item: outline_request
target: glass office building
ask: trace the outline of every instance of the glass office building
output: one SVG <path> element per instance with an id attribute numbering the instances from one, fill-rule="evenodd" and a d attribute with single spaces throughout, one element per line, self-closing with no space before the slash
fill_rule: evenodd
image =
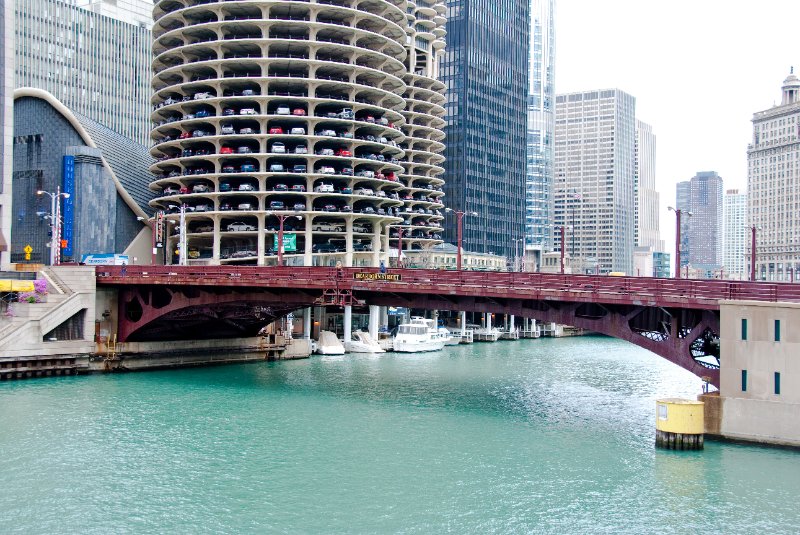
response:
<path id="1" fill-rule="evenodd" d="M 515 241 L 523 238 L 525 230 L 526 148 L 527 118 L 529 17 L 529 0 L 474 1 L 450 0 L 447 4 L 447 49 L 441 66 L 440 77 L 447 87 L 446 118 L 445 203 L 452 209 L 479 213 L 463 219 L 463 246 L 470 251 L 501 254 L 509 258 L 514 256 Z M 457 236 L 456 217 L 447 217 L 446 222 L 445 240 L 454 243 Z"/>
<path id="2" fill-rule="evenodd" d="M 525 240 L 526 250 L 538 252 L 535 256 L 541 258 L 541 253 L 551 249 L 552 193 L 553 169 L 554 89 L 555 45 L 554 10 L 554 0 L 533 0 L 531 4 L 530 71 L 528 106 L 526 208 L 526 227 Z"/>
<path id="3" fill-rule="evenodd" d="M 16 61 L 15 86 L 44 89 L 55 96 L 68 108 L 115 131 L 141 144 L 149 144 L 150 118 L 151 32 L 145 25 L 107 16 L 58 0 L 15 0 Z"/>

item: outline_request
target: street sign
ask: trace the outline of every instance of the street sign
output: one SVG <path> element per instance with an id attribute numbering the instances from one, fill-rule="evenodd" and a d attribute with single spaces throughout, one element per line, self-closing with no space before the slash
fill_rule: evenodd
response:
<path id="1" fill-rule="evenodd" d="M 292 233 L 283 233 L 283 252 L 296 252 L 297 248 L 297 238 L 296 234 Z M 278 247 L 278 236 L 277 233 L 274 237 L 274 247 L 276 251 Z"/>
<path id="2" fill-rule="evenodd" d="M 401 281 L 401 275 L 398 273 L 383 273 L 361 272 L 357 272 L 353 274 L 355 280 L 364 280 L 362 281 L 370 280 L 393 281 L 397 282 Z"/>
<path id="3" fill-rule="evenodd" d="M 31 254 L 33 250 L 33 249 L 29 244 L 25 246 L 23 250 L 25 254 L 24 259 L 27 260 L 31 260 Z"/>

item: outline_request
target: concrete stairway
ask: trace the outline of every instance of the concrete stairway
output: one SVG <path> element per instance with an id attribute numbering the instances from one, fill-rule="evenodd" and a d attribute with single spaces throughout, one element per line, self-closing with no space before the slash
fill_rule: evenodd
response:
<path id="1" fill-rule="evenodd" d="M 45 269 L 41 274 L 48 282 L 48 294 L 45 303 L 12 303 L 12 316 L 0 318 L 0 360 L 24 357 L 48 357 L 64 355 L 86 354 L 94 350 L 95 284 L 94 268 L 82 266 L 58 266 Z M 83 335 L 80 340 L 66 340 L 44 339 L 45 335 L 81 311 L 85 309 Z"/>

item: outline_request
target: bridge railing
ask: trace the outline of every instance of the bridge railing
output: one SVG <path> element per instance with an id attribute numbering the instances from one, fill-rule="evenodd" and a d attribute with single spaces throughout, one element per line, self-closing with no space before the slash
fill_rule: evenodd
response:
<path id="1" fill-rule="evenodd" d="M 379 284 L 384 288 L 399 291 L 434 291 L 438 288 L 451 287 L 466 287 L 514 291 L 531 294 L 541 293 L 600 294 L 627 295 L 634 299 L 709 300 L 800 301 L 800 284 L 762 282 L 634 277 L 621 277 L 515 272 L 486 272 L 410 269 L 390 269 L 388 273 L 401 275 L 399 281 L 356 281 L 353 274 L 361 272 L 378 273 L 378 268 L 297 267 L 232 266 L 220 266 L 98 266 L 96 272 L 100 283 L 204 284 L 219 284 L 229 286 L 278 286 L 283 284 L 316 288 L 336 286 L 343 288 L 367 289 Z"/>

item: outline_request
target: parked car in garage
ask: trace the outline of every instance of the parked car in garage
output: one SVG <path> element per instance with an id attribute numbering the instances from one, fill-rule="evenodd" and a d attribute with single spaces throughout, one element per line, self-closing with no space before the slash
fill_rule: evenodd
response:
<path id="1" fill-rule="evenodd" d="M 256 227 L 250 224 L 242 222 L 235 222 L 227 225 L 227 230 L 232 232 L 236 232 L 255 231 Z"/>

